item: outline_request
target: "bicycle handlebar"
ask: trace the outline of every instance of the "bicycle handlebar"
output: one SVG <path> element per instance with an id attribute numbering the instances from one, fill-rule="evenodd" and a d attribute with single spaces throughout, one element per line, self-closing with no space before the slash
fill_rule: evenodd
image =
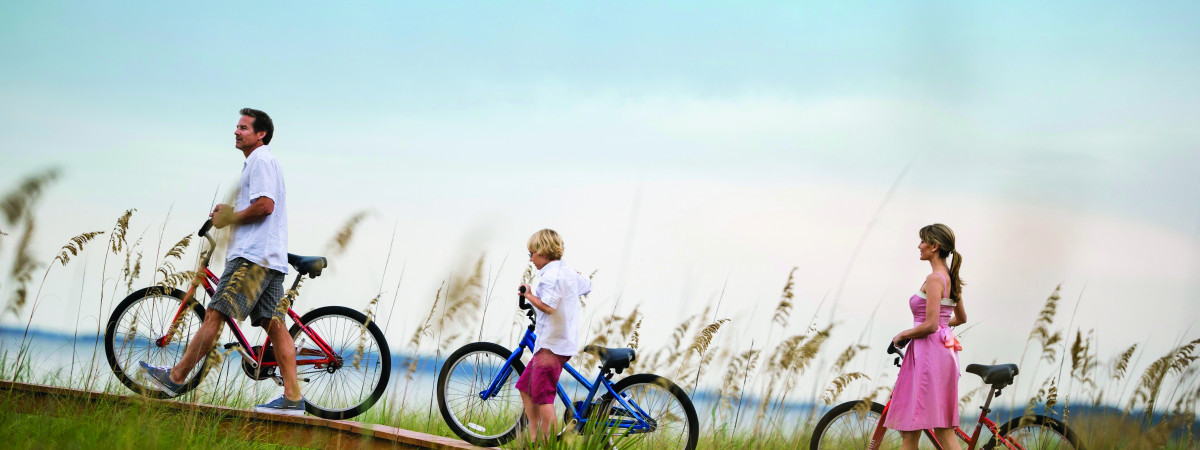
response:
<path id="1" fill-rule="evenodd" d="M 520 309 L 526 310 L 530 310 L 534 307 L 523 297 L 527 289 L 523 286 L 520 286 L 519 291 L 518 302 Z"/>
<path id="2" fill-rule="evenodd" d="M 901 350 L 906 346 L 910 339 L 904 339 L 900 341 L 900 345 L 898 348 L 893 342 L 889 341 L 888 349 L 887 350 L 887 354 L 895 354 L 897 355 L 893 362 L 895 366 L 900 367 L 901 365 L 901 361 L 903 358 L 903 354 Z"/>
<path id="3" fill-rule="evenodd" d="M 201 263 L 203 267 L 208 267 L 209 261 L 216 246 L 216 242 L 208 233 L 213 226 L 212 220 L 211 218 L 206 220 L 197 233 L 197 235 L 206 239 L 209 244 L 209 249 L 202 252 Z"/>
<path id="4" fill-rule="evenodd" d="M 536 321 L 536 316 L 533 305 L 527 301 L 524 296 L 526 289 L 523 285 L 519 289 L 518 304 L 519 308 L 526 311 L 526 315 L 531 322 L 530 329 L 532 330 L 533 325 Z"/>

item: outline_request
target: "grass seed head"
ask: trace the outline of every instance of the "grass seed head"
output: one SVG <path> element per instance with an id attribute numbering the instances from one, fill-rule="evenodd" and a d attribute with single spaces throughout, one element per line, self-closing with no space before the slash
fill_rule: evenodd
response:
<path id="1" fill-rule="evenodd" d="M 632 330 L 631 334 L 631 338 L 629 342 L 628 347 L 636 350 L 639 345 L 639 332 L 642 322 L 642 318 L 639 318 Z"/>
<path id="2" fill-rule="evenodd" d="M 851 344 L 840 354 L 831 368 L 831 373 L 840 374 L 844 368 L 859 352 L 868 348 L 868 346 L 857 344 Z"/>
<path id="3" fill-rule="evenodd" d="M 342 226 L 327 246 L 327 252 L 333 256 L 340 256 L 345 250 L 353 236 L 358 225 L 369 215 L 369 211 L 361 211 L 351 216 Z"/>
<path id="4" fill-rule="evenodd" d="M 120 252 L 127 244 L 126 238 L 131 217 L 137 209 L 128 209 L 119 217 L 110 235 L 110 239 L 109 243 L 111 252 L 115 254 Z"/>
<path id="5" fill-rule="evenodd" d="M 61 266 L 65 266 L 70 261 L 71 257 L 76 256 L 88 242 L 92 240 L 96 237 L 104 233 L 104 231 L 95 231 L 81 234 L 71 238 L 67 244 L 63 246 L 59 253 L 53 260 L 59 262 Z"/>
<path id="6" fill-rule="evenodd" d="M 1126 373 L 1128 367 L 1131 359 L 1137 348 L 1138 344 L 1136 343 L 1128 348 L 1119 356 L 1114 360 L 1114 364 L 1113 377 L 1114 381 L 1122 379 Z"/>
<path id="7" fill-rule="evenodd" d="M 687 350 L 694 351 L 700 355 L 704 355 L 711 343 L 713 336 L 717 333 L 724 323 L 728 322 L 731 320 L 726 318 L 724 319 L 720 319 L 708 325 L 699 332 Z"/>
<path id="8" fill-rule="evenodd" d="M 794 275 L 798 268 L 793 266 L 781 294 L 780 301 L 775 310 L 772 318 L 772 322 L 780 325 L 786 327 L 790 317 L 790 313 L 793 306 L 794 294 Z"/>
<path id="9" fill-rule="evenodd" d="M 33 257 L 30 250 L 35 224 L 31 215 L 24 215 L 24 231 L 19 241 L 15 257 L 11 269 L 11 279 L 19 285 L 14 291 L 13 295 L 5 309 L 5 313 L 18 313 L 27 302 L 28 296 L 27 284 L 31 281 L 33 272 L 38 266 Z"/>
<path id="10" fill-rule="evenodd" d="M 839 397 L 845 388 L 851 383 L 857 380 L 864 379 L 870 380 L 868 376 L 860 372 L 852 372 L 839 375 L 832 380 L 829 385 L 822 394 L 822 399 L 826 405 L 832 405 L 835 400 Z"/>
<path id="11" fill-rule="evenodd" d="M 0 202 L 0 209 L 4 214 L 6 221 L 9 225 L 14 225 L 23 217 L 27 216 L 45 188 L 58 177 L 60 171 L 56 168 L 51 168 L 25 178 L 14 191 L 7 194 Z"/>

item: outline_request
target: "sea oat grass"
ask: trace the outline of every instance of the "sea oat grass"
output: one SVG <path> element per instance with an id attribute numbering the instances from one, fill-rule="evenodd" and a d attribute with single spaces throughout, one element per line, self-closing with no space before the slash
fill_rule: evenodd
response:
<path id="1" fill-rule="evenodd" d="M 678 385 L 693 381 L 678 375 L 694 375 L 699 380 L 701 367 L 725 364 L 711 384 L 700 383 L 693 396 L 702 419 L 700 448 L 782 449 L 807 447 L 812 424 L 828 404 L 836 404 L 841 396 L 883 403 L 887 399 L 893 376 L 849 370 L 852 362 L 881 356 L 858 344 L 828 349 L 834 327 L 813 319 L 800 334 L 787 331 L 794 308 L 794 269 L 767 324 L 769 334 L 778 330 L 784 337 L 757 348 L 752 340 L 748 349 L 727 344 L 733 339 L 713 341 L 717 332 L 735 325 L 727 320 L 709 318 L 710 308 L 684 318 L 664 340 L 639 335 L 644 316 L 637 304 L 629 314 L 613 314 L 593 320 L 591 341 L 608 345 L 630 345 L 651 358 L 639 358 L 636 372 L 652 372 L 670 376 Z M 1034 370 L 1024 370 L 1018 379 L 1038 389 L 1009 387 L 1004 394 L 1020 403 L 1015 414 L 1042 413 L 1060 417 L 1086 439 L 1090 448 L 1195 448 L 1195 410 L 1200 402 L 1200 368 L 1195 366 L 1200 340 L 1186 341 L 1144 368 L 1134 358 L 1139 345 L 1131 345 L 1111 360 L 1096 352 L 1095 335 L 1077 330 L 1072 342 L 1064 341 L 1054 325 L 1061 285 L 1038 314 L 1026 345 L 1039 344 Z M 448 335 L 437 343 L 435 361 L 460 338 L 472 336 L 483 317 L 477 312 L 484 296 L 484 255 L 439 287 L 427 316 L 410 316 L 416 322 L 402 369 L 408 374 L 393 379 L 417 380 L 424 344 L 435 333 Z M 228 351 L 215 350 L 206 355 L 209 371 L 202 385 L 181 399 L 248 409 L 275 390 L 269 381 L 258 387 L 242 375 L 238 358 Z M 375 408 L 354 419 L 453 437 L 431 403 L 406 404 L 408 382 L 400 393 L 389 390 Z M 44 376 L 43 383 L 84 387 L 103 376 L 108 367 L 97 367 L 80 374 L 73 369 L 65 377 L 59 371 Z M 137 266 L 131 256 L 138 244 L 129 247 L 123 230 L 110 233 L 109 253 L 123 252 L 125 263 L 119 284 L 126 284 Z M 0 353 L 0 377 L 29 380 L 38 376 L 35 366 Z M 191 446 L 184 434 L 203 434 L 208 426 L 203 417 L 188 417 L 175 422 L 184 424 L 172 447 Z M 564 440 L 545 448 L 603 448 L 595 436 L 567 434 Z M 229 280 L 232 290 L 257 289 L 261 280 L 244 267 Z M 126 427 L 121 432 L 159 446 L 161 431 Z M 191 235 L 166 251 L 160 269 L 181 260 Z M 963 410 L 974 410 L 987 387 L 980 385 L 958 400 Z M 1037 364 L 1066 364 L 1069 357 L 1070 369 L 1057 376 L 1037 377 Z M 128 390 L 118 383 L 100 381 L 100 390 L 129 395 Z M 1081 400 L 1094 394 L 1093 406 L 1117 403 L 1126 408 L 1097 411 Z M 1136 392 L 1125 398 L 1118 385 L 1128 379 L 1136 381 Z M 512 306 L 515 332 L 524 331 L 523 315 Z M 207 444 L 243 447 L 251 442 L 200 440 Z M 46 437 L 52 446 L 87 447 L 74 440 L 56 441 Z M 370 301 L 365 311 L 372 322 L 381 293 Z M 786 411 L 813 407 L 815 415 L 787 415 Z M 21 422 L 15 413 L 4 411 L 4 425 Z M 127 229 L 132 209 L 118 220 L 118 228 Z M 60 265 L 76 254 L 63 247 Z M 759 414 L 741 414 L 744 403 Z M 534 272 L 527 266 L 523 279 L 529 282 Z M 704 391 L 715 392 L 715 400 L 705 398 Z M 663 324 L 662 318 L 652 316 L 650 323 Z M 1141 377 L 1128 377 L 1130 371 L 1140 371 Z M 422 378 L 417 389 L 429 390 Z M 119 447 L 130 440 L 112 439 Z M 811 396 L 806 388 L 811 381 L 814 387 Z M 145 423 L 157 426 L 152 416 Z M 73 242 L 78 251 L 84 242 Z"/>

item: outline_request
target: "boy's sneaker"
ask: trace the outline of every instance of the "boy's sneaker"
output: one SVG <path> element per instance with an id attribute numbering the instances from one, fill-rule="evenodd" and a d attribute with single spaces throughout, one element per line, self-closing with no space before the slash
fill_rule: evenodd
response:
<path id="1" fill-rule="evenodd" d="M 281 395 L 267 404 L 258 405 L 254 408 L 255 412 L 274 414 L 280 414 L 296 416 L 303 416 L 306 411 L 306 401 L 302 398 L 297 401 L 288 400 L 285 395 Z"/>
<path id="2" fill-rule="evenodd" d="M 176 397 L 183 387 L 181 384 L 174 383 L 170 379 L 170 368 L 151 365 L 143 361 L 139 361 L 140 369 L 157 389 L 171 397 Z"/>

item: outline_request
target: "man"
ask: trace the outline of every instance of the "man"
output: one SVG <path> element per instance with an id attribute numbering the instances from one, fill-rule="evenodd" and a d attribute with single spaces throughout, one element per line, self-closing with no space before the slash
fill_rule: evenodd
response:
<path id="1" fill-rule="evenodd" d="M 219 335 L 226 317 L 231 317 L 240 322 L 249 316 L 253 325 L 264 327 L 268 333 L 284 384 L 284 395 L 268 403 L 256 406 L 255 411 L 303 416 L 305 409 L 305 402 L 300 392 L 297 376 L 294 343 L 282 319 L 287 308 L 280 305 L 284 291 L 282 282 L 288 270 L 287 255 L 287 223 L 285 187 L 279 164 L 267 145 L 273 138 L 273 122 L 265 112 L 244 107 L 235 132 L 235 147 L 243 152 L 245 158 L 235 205 L 219 204 L 210 213 L 214 227 L 235 226 L 227 248 L 226 267 L 213 299 L 209 303 L 203 323 L 178 363 L 173 368 L 159 367 L 140 362 L 141 369 L 159 389 L 171 396 L 178 395 L 187 375 L 211 349 Z"/>

